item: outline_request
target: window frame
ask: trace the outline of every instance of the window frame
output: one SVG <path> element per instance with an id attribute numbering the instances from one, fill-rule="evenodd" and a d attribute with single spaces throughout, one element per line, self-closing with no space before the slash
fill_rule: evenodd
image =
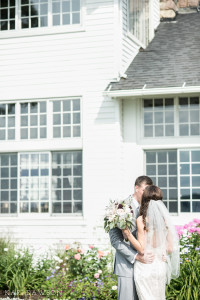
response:
<path id="1" fill-rule="evenodd" d="M 41 218 L 52 217 L 58 217 L 60 218 L 68 216 L 69 217 L 79 216 L 82 217 L 83 215 L 84 202 L 83 195 L 83 151 L 82 149 L 76 150 L 78 149 L 74 150 L 66 150 L 40 151 L 24 151 L 4 153 L 0 153 L 1 155 L 6 154 L 10 155 L 15 154 L 17 158 L 17 189 L 16 187 L 17 195 L 17 212 L 15 213 L 0 213 L 0 217 L 13 217 L 38 218 L 43 217 Z M 82 169 L 81 176 L 82 184 L 81 188 L 82 194 L 82 201 L 81 199 L 82 207 L 82 212 L 60 213 L 53 213 L 52 210 L 52 205 L 53 201 L 52 196 L 53 185 L 52 181 L 53 177 L 52 172 L 52 161 L 53 153 L 58 152 L 56 153 L 78 152 L 76 151 L 81 152 L 82 161 L 81 164 Z M 49 205 L 49 211 L 47 212 L 20 212 L 20 202 L 24 202 L 20 200 L 20 190 L 21 192 L 20 181 L 21 178 L 20 173 L 20 155 L 22 155 L 23 154 L 29 154 L 27 155 L 36 154 L 48 154 L 49 160 L 48 165 L 49 169 L 48 181 L 49 189 L 49 200 L 47 201 Z M 71 200 L 73 206 L 74 201 L 78 203 L 81 201 L 77 201 L 72 199 Z M 27 202 L 30 204 L 31 203 L 30 198 Z M 63 204 L 63 198 L 59 203 Z M 8 178 L 9 182 L 11 179 L 10 175 Z M 38 203 L 42 202 L 39 199 Z M 8 191 L 10 194 L 10 187 Z M 73 168 L 73 164 L 72 162 L 72 166 Z M 29 176 L 27 177 L 30 177 L 30 173 Z M 10 169 L 10 164 L 9 167 Z"/>
<path id="2" fill-rule="evenodd" d="M 16 0 L 17 2 L 15 8 L 16 6 L 15 13 L 15 24 L 17 25 L 15 29 L 11 30 L 6 30 L 0 31 L 0 39 L 20 37 L 33 36 L 48 35 L 62 33 L 76 32 L 80 32 L 85 31 L 85 14 L 86 16 L 85 0 L 80 0 L 80 24 L 60 25 L 57 26 L 49 25 L 45 27 L 27 28 L 22 29 L 20 26 L 21 19 L 20 17 L 21 13 L 19 10 L 19 1 L 21 0 Z M 52 0 L 49 0 L 50 4 L 49 3 L 50 8 L 48 8 L 48 23 L 51 17 L 52 18 L 51 10 Z M 19 11 L 18 15 L 17 11 Z"/>
<path id="3" fill-rule="evenodd" d="M 144 19 L 145 19 L 144 23 L 139 25 L 140 29 L 142 26 L 142 30 L 144 35 L 143 40 L 142 40 L 137 36 L 133 34 L 130 29 L 130 1 L 134 1 L 132 2 L 138 1 L 140 4 L 140 0 L 128 0 L 127 3 L 127 36 L 134 42 L 139 46 L 145 48 L 148 42 L 150 34 L 150 22 L 149 22 L 151 10 L 150 8 L 151 4 L 151 0 L 148 0 L 148 7 L 146 12 L 146 8 L 145 10 L 145 15 Z M 148 13 L 149 18 L 148 19 L 148 25 L 147 27 L 146 18 L 146 13 Z M 144 4 L 147 0 L 142 0 Z"/>
<path id="4" fill-rule="evenodd" d="M 200 102 L 200 94 L 194 93 L 195 94 L 177 95 L 170 95 L 150 96 L 146 96 L 139 99 L 140 103 L 140 115 L 141 115 L 139 128 L 141 128 L 141 133 L 139 139 L 143 144 L 150 143 L 148 142 L 152 140 L 150 139 L 154 139 L 154 143 L 156 140 L 159 143 L 160 138 L 162 141 L 162 143 L 166 143 L 167 144 L 174 140 L 178 138 L 181 142 L 187 140 L 185 139 L 190 139 L 190 141 L 194 140 L 195 141 L 200 135 L 187 135 L 189 136 L 184 135 L 180 135 L 179 130 L 179 124 L 180 126 L 179 117 L 179 98 L 189 98 L 198 97 Z M 159 136 L 145 137 L 144 134 L 144 100 L 151 99 L 167 99 L 169 98 L 173 98 L 174 100 L 174 136 Z M 199 114 L 200 112 L 200 104 L 199 105 Z M 189 129 L 191 123 L 187 123 L 189 124 Z M 187 111 L 190 112 L 190 110 Z M 166 122 L 162 123 L 165 124 L 165 123 Z M 155 124 L 152 125 L 155 126 Z"/>
<path id="5" fill-rule="evenodd" d="M 168 151 L 172 150 L 177 152 L 177 199 L 178 209 L 177 213 L 170 213 L 170 215 L 175 216 L 192 216 L 196 217 L 199 212 L 191 212 L 193 211 L 185 212 L 181 212 L 181 205 L 180 192 L 181 188 L 180 183 L 180 152 L 183 151 L 189 151 L 190 154 L 190 156 L 192 151 L 200 151 L 200 146 L 194 147 L 191 144 L 191 147 L 187 146 L 188 147 L 182 147 L 179 145 L 175 145 L 177 146 L 167 147 L 161 147 L 157 146 L 156 148 L 151 146 L 147 147 L 144 146 L 143 148 L 144 166 L 144 171 L 146 175 L 146 169 L 147 165 L 146 160 L 146 152 L 150 152 L 149 151 L 153 152 L 164 151 Z M 193 200 L 190 196 L 190 210 L 192 210 L 192 202 Z M 189 188 L 191 194 L 192 187 L 190 184 Z M 189 175 L 191 179 L 192 174 L 190 170 L 190 174 Z M 190 165 L 191 167 L 191 163 L 190 161 Z"/>
<path id="6" fill-rule="evenodd" d="M 0 101 L 0 104 L 5 104 L 6 106 L 9 104 L 15 104 L 15 139 L 10 139 L 0 140 L 0 145 L 3 143 L 17 142 L 21 142 L 21 143 L 29 141 L 40 141 L 59 140 L 69 141 L 78 140 L 82 140 L 83 127 L 82 114 L 83 116 L 82 101 L 82 96 L 78 95 L 79 96 L 73 96 L 69 97 L 69 96 L 64 97 L 46 98 L 27 99 L 25 100 L 12 100 Z M 80 137 L 63 137 L 63 136 L 56 138 L 53 137 L 53 101 L 75 100 L 73 99 L 79 99 L 80 101 Z M 27 139 L 21 139 L 21 133 L 20 135 L 21 127 L 21 114 L 20 107 L 22 103 L 29 103 L 28 108 L 30 104 L 31 103 L 35 103 L 35 102 L 39 103 L 40 102 L 46 102 L 46 110 L 47 122 L 46 126 L 47 130 L 46 134 L 46 138 L 37 138 L 31 139 L 29 133 Z M 38 120 L 38 130 L 40 129 L 40 125 Z M 30 130 L 31 126 L 29 125 L 27 126 L 28 130 Z M 40 112 L 38 112 L 37 115 L 40 116 Z M 28 112 L 28 119 L 30 114 Z M 42 127 L 44 127 L 43 124 Z"/>

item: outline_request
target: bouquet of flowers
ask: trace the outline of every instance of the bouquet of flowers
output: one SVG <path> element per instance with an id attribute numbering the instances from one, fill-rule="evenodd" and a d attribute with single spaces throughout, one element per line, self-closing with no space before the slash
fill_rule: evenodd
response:
<path id="1" fill-rule="evenodd" d="M 130 201 L 126 200 L 119 201 L 115 200 L 116 201 L 110 200 L 109 204 L 106 208 L 106 211 L 104 219 L 104 228 L 106 232 L 109 232 L 109 230 L 114 228 L 117 227 L 120 229 L 124 229 L 128 226 L 130 229 L 133 225 L 134 217 L 132 208 L 130 204 Z"/>

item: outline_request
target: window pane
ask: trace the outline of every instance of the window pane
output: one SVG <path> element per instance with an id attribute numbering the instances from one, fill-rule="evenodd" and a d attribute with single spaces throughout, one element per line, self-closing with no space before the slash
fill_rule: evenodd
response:
<path id="1" fill-rule="evenodd" d="M 180 195 L 181 199 L 190 199 L 190 190 L 188 189 L 181 189 L 180 191 Z"/>
<path id="2" fill-rule="evenodd" d="M 198 189 L 192 189 L 192 199 L 199 199 L 200 201 L 200 188 Z"/>
<path id="3" fill-rule="evenodd" d="M 181 202 L 181 212 L 190 212 L 190 202 L 188 201 L 184 201 L 186 202 Z"/>
<path id="4" fill-rule="evenodd" d="M 64 202 L 63 205 L 63 213 L 72 213 L 72 203 L 70 202 Z"/>
<path id="5" fill-rule="evenodd" d="M 182 177 L 181 175 L 180 179 L 180 183 L 181 187 L 189 187 L 190 185 L 190 177 Z"/>
<path id="6" fill-rule="evenodd" d="M 172 125 L 166 125 L 165 128 L 165 135 L 168 136 L 174 136 L 174 126 Z"/>
<path id="7" fill-rule="evenodd" d="M 172 213 L 177 213 L 178 211 L 178 203 L 176 202 L 171 202 L 173 201 L 169 202 L 169 212 Z"/>
<path id="8" fill-rule="evenodd" d="M 199 123 L 197 124 L 191 124 L 190 127 L 190 134 L 191 136 L 195 135 L 199 135 L 200 133 Z"/>
<path id="9" fill-rule="evenodd" d="M 12 213 L 16 213 L 17 209 L 17 203 L 12 205 L 12 201 L 17 201 L 17 154 L 0 154 L 0 214 Z"/>
<path id="10" fill-rule="evenodd" d="M 192 176 L 192 186 L 195 187 L 199 187 L 200 185 L 200 176 Z"/>
<path id="11" fill-rule="evenodd" d="M 26 205 L 24 209 L 21 206 L 21 212 L 39 213 L 40 212 L 48 212 L 48 205 L 40 205 L 40 200 L 45 201 L 43 200 L 49 201 L 49 192 L 48 194 L 49 186 L 49 153 L 27 153 L 25 154 L 20 154 L 20 201 L 27 201 L 28 205 Z"/>
<path id="12" fill-rule="evenodd" d="M 169 175 L 177 175 L 177 165 L 175 164 L 171 165 L 173 164 L 169 165 Z"/>
<path id="13" fill-rule="evenodd" d="M 180 174 L 190 174 L 190 165 L 188 164 L 181 164 L 180 167 Z"/>
<path id="14" fill-rule="evenodd" d="M 194 150 L 194 152 L 193 150 L 191 154 L 192 158 L 192 162 L 200 162 L 200 151 L 199 151 Z"/>
<path id="15" fill-rule="evenodd" d="M 155 136 L 163 136 L 164 134 L 164 127 L 160 125 L 159 126 L 155 126 Z"/>
<path id="16" fill-rule="evenodd" d="M 144 126 L 144 137 L 153 137 L 153 126 Z"/>
<path id="17" fill-rule="evenodd" d="M 200 210 L 200 201 L 193 201 L 192 206 L 192 212 L 198 212 L 199 214 Z"/>
<path id="18" fill-rule="evenodd" d="M 180 161 L 183 162 L 189 162 L 189 151 L 181 151 L 180 154 Z"/>

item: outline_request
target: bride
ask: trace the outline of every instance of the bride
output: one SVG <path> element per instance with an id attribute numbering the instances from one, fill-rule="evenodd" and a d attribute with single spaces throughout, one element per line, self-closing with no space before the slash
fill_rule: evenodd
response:
<path id="1" fill-rule="evenodd" d="M 137 226 L 137 240 L 127 227 L 123 232 L 130 242 L 139 253 L 144 254 L 144 258 L 146 261 L 146 265 L 138 261 L 135 261 L 134 266 L 134 278 L 139 299 L 140 300 L 165 300 L 165 285 L 169 283 L 171 278 L 178 278 L 180 270 L 179 245 L 179 240 L 167 209 L 162 201 L 163 195 L 159 187 L 153 185 L 151 186 L 147 186 L 144 191 L 141 203 L 140 212 L 136 222 Z M 154 253 L 154 260 L 152 264 L 148 263 L 148 253 Z"/>

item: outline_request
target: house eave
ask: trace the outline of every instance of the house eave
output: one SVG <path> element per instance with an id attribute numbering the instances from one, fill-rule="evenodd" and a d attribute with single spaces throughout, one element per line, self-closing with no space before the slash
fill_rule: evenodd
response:
<path id="1" fill-rule="evenodd" d="M 167 95 L 186 94 L 196 93 L 200 93 L 200 86 L 184 86 L 184 85 L 181 87 L 177 87 L 159 88 L 155 88 L 149 89 L 145 88 L 145 87 L 141 89 L 123 90 L 117 90 L 111 91 L 113 90 L 108 90 L 104 92 L 104 95 L 113 98 L 132 97 L 137 97 L 152 96 Z"/>

